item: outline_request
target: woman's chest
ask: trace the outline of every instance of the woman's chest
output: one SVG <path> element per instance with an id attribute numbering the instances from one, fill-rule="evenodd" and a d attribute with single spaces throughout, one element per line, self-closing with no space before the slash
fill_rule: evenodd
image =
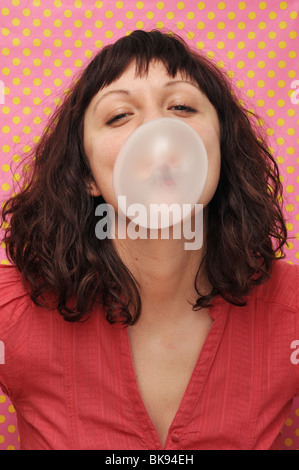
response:
<path id="1" fill-rule="evenodd" d="M 180 334 L 167 334 L 147 335 L 140 332 L 135 334 L 129 331 L 130 345 L 136 380 L 139 392 L 145 407 L 158 434 L 163 447 L 166 440 L 169 429 L 182 401 L 196 367 L 201 351 L 213 322 L 211 318 L 206 318 L 201 322 L 196 322 L 190 330 L 183 329 Z"/>

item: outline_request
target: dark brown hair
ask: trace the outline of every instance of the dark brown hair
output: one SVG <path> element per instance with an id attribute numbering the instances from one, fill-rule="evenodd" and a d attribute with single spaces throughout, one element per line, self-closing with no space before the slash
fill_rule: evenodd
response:
<path id="1" fill-rule="evenodd" d="M 217 294 L 233 304 L 245 305 L 247 296 L 255 286 L 267 280 L 271 276 L 272 262 L 279 257 L 285 257 L 283 250 L 287 234 L 281 207 L 282 189 L 277 164 L 269 151 L 265 140 L 255 125 L 256 116 L 240 104 L 225 74 L 207 57 L 190 49 L 182 39 L 174 34 L 155 30 L 148 32 L 138 30 L 105 47 L 94 57 L 75 82 L 62 104 L 51 117 L 47 129 L 32 152 L 33 170 L 21 190 L 6 202 L 2 211 L 2 220 L 9 223 L 3 239 L 9 261 L 16 265 L 35 305 L 58 309 L 67 321 L 77 321 L 87 317 L 97 302 L 103 305 L 109 323 L 121 322 L 125 325 L 135 324 L 141 312 L 141 299 L 136 281 L 115 252 L 110 239 L 98 240 L 95 235 L 95 208 L 104 201 L 102 197 L 94 198 L 88 194 L 85 183 L 94 180 L 83 147 L 83 115 L 92 98 L 98 91 L 118 78 L 132 61 L 136 59 L 136 74 L 147 74 L 149 62 L 156 58 L 164 63 L 170 77 L 179 71 L 194 79 L 217 111 L 221 133 L 221 169 L 220 180 L 215 194 L 209 205 L 207 234 L 204 256 L 194 281 L 198 296 L 194 310 L 210 306 Z M 212 288 L 208 295 L 201 295 L 196 281 L 201 269 L 205 270 Z M 54 302 L 52 296 L 47 299 L 47 293 L 54 294 Z"/>

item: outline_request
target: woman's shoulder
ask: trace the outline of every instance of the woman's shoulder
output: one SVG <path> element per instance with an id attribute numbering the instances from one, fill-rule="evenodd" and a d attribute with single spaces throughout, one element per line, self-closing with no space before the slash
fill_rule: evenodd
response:
<path id="1" fill-rule="evenodd" d="M 273 263 L 272 271 L 270 279 L 256 288 L 254 292 L 254 297 L 258 298 L 266 302 L 277 303 L 295 310 L 298 308 L 299 292 L 299 265 L 280 259 L 276 259 Z"/>
<path id="2" fill-rule="evenodd" d="M 25 308 L 30 298 L 29 294 L 26 290 L 22 282 L 22 275 L 15 265 L 10 265 L 0 264 L 0 331 L 2 333 L 13 326 L 24 312 Z"/>

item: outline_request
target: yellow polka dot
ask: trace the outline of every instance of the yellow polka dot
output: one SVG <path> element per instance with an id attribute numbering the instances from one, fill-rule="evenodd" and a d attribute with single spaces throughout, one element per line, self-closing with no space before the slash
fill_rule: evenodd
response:
<path id="1" fill-rule="evenodd" d="M 8 432 L 10 433 L 14 433 L 16 431 L 16 427 L 13 425 L 9 425 L 7 428 Z"/>
<path id="2" fill-rule="evenodd" d="M 235 19 L 236 15 L 235 12 L 228 12 L 227 17 L 229 17 L 227 18 L 231 20 Z"/>
<path id="3" fill-rule="evenodd" d="M 239 2 L 238 7 L 241 11 L 242 10 L 246 9 L 246 3 L 244 2 Z"/>
<path id="4" fill-rule="evenodd" d="M 284 444 L 288 447 L 292 446 L 293 442 L 294 441 L 290 438 L 288 438 L 284 440 Z"/>
<path id="5" fill-rule="evenodd" d="M 205 45 L 203 41 L 198 41 L 196 45 L 197 49 L 204 49 Z"/>
<path id="6" fill-rule="evenodd" d="M 143 9 L 144 7 L 144 3 L 142 1 L 138 1 L 136 4 L 136 8 L 139 9 Z"/>
<path id="7" fill-rule="evenodd" d="M 115 5 L 117 9 L 119 9 L 123 8 L 123 2 L 121 1 L 117 1 Z M 159 2 L 157 3 L 161 3 L 163 2 Z"/>
<path id="8" fill-rule="evenodd" d="M 201 10 L 203 10 L 205 7 L 205 3 L 201 1 L 197 3 L 197 8 Z"/>
<path id="9" fill-rule="evenodd" d="M 283 1 L 284 2 L 281 2 L 279 6 L 281 10 L 282 9 L 286 9 L 287 7 L 287 2 Z"/>
<path id="10" fill-rule="evenodd" d="M 264 49 L 266 47 L 266 43 L 264 41 L 260 41 L 258 44 L 258 48 L 260 49 Z"/>
<path id="11" fill-rule="evenodd" d="M 184 24 L 182 21 L 177 22 L 177 25 L 176 25 L 178 29 L 183 29 L 185 25 Z"/>
<path id="12" fill-rule="evenodd" d="M 0 435 L 0 444 L 4 443 L 5 439 L 6 438 L 2 435 Z"/>
<path id="13" fill-rule="evenodd" d="M 282 29 L 286 29 L 287 27 L 287 23 L 284 21 L 283 21 L 279 23 L 279 28 Z"/>
<path id="14" fill-rule="evenodd" d="M 10 189 L 10 185 L 7 183 L 3 183 L 2 186 L 1 185 L 3 191 L 8 191 Z M 0 424 L 1 422 L 1 415 L 0 417 Z"/>
<path id="15" fill-rule="evenodd" d="M 256 17 L 256 13 L 254 12 L 250 12 L 248 13 L 248 17 L 250 20 L 254 20 Z"/>
<path id="16" fill-rule="evenodd" d="M 180 11 L 181 10 L 185 8 L 185 6 L 184 2 L 181 1 L 177 3 L 177 7 Z"/>
<path id="17" fill-rule="evenodd" d="M 265 82 L 262 80 L 258 80 L 257 85 L 259 88 L 263 88 L 265 86 Z"/>
<path id="18" fill-rule="evenodd" d="M 223 22 L 218 22 L 217 25 L 217 29 L 221 30 L 225 29 L 225 23 Z"/>
<path id="19" fill-rule="evenodd" d="M 52 13 L 51 10 L 47 9 L 46 8 L 43 12 L 43 15 L 46 17 L 50 17 Z"/>
<path id="20" fill-rule="evenodd" d="M 64 12 L 64 16 L 68 18 L 72 16 L 72 11 L 70 9 L 66 9 Z"/>
<path id="21" fill-rule="evenodd" d="M 259 9 L 263 10 L 267 8 L 267 3 L 264 1 L 263 1 L 259 3 Z"/>
<path id="22" fill-rule="evenodd" d="M 264 61 L 259 61 L 257 65 L 259 69 L 260 68 L 264 68 L 266 65 Z"/>
<path id="23" fill-rule="evenodd" d="M 208 19 L 213 20 L 215 17 L 215 13 L 213 12 L 209 12 L 207 15 Z"/>
<path id="24" fill-rule="evenodd" d="M 13 404 L 9 405 L 8 409 L 9 413 L 15 413 L 15 409 L 13 405 L 11 405 Z"/>
<path id="25" fill-rule="evenodd" d="M 197 28 L 201 30 L 205 28 L 205 23 L 201 21 L 197 23 Z"/>
<path id="26" fill-rule="evenodd" d="M 274 31 L 270 31 L 268 34 L 268 37 L 271 39 L 275 39 L 277 35 L 278 34 Z"/>

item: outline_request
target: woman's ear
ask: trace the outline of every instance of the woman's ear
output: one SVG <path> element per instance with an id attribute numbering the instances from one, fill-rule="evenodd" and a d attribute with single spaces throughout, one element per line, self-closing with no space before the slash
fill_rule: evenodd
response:
<path id="1" fill-rule="evenodd" d="M 89 195 L 94 196 L 92 197 L 97 197 L 101 195 L 101 192 L 97 185 L 95 181 L 91 179 L 87 179 L 89 180 L 85 180 L 86 189 Z"/>

